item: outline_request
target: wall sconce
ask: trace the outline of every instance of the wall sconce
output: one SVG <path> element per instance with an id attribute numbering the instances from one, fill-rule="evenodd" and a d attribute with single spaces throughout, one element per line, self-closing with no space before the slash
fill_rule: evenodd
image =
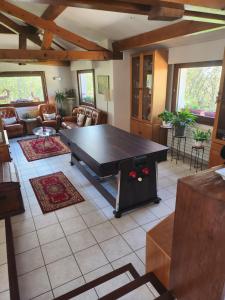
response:
<path id="1" fill-rule="evenodd" d="M 57 80 L 60 81 L 61 79 L 61 77 L 59 76 L 55 76 L 54 75 L 53 80 Z"/>

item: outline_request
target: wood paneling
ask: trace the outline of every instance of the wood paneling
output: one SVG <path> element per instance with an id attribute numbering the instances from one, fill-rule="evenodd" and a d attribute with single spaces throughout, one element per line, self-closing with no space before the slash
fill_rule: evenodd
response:
<path id="1" fill-rule="evenodd" d="M 78 60 L 80 59 L 85 60 L 108 60 L 112 59 L 112 53 L 108 51 L 72 51 L 50 50 L 22 50 L 4 49 L 0 49 L 0 60 L 14 61 L 17 60 L 35 60 L 33 61 L 42 60 L 63 60 L 61 61 Z"/>
<path id="2" fill-rule="evenodd" d="M 192 34 L 195 33 L 200 32 L 211 29 L 218 29 L 224 26 L 220 24 L 215 24 L 203 22 L 189 21 L 180 21 L 180 22 L 163 27 L 155 30 L 134 36 L 129 38 L 114 42 L 113 45 L 113 49 L 116 51 L 121 51 L 128 50 L 134 48 L 142 47 L 174 38 Z"/>

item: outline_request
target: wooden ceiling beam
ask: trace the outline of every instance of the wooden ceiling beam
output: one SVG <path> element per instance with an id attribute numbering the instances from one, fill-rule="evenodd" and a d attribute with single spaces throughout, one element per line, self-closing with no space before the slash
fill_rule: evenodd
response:
<path id="1" fill-rule="evenodd" d="M 197 6 L 204 7 L 219 9 L 225 9 L 225 4 L 224 0 L 113 0 L 115 1 L 107 0 L 76 0 L 16 0 L 21 1 L 29 3 L 43 3 L 47 4 L 60 5 L 73 6 L 75 7 L 82 4 L 91 5 L 87 8 L 100 9 L 112 11 L 128 12 L 133 13 L 137 13 L 141 14 L 141 13 L 151 6 L 159 5 L 159 4 L 167 6 L 167 5 L 180 4 L 185 4 Z"/>
<path id="2" fill-rule="evenodd" d="M 73 51 L 67 50 L 69 51 L 53 50 L 24 50 L 4 49 L 0 49 L 0 61 L 5 60 L 9 61 L 10 60 L 20 61 L 29 60 L 57 60 L 61 61 L 80 60 L 87 60 L 100 61 L 109 60 L 113 58 L 113 56 L 111 52 L 107 51 Z"/>
<path id="3" fill-rule="evenodd" d="M 2 23 L 6 25 L 8 27 L 14 30 L 16 33 L 26 35 L 29 40 L 30 40 L 37 45 L 40 46 L 42 45 L 42 41 L 41 40 L 37 34 L 33 34 L 33 33 L 27 26 L 23 26 L 18 24 L 6 16 L 4 14 L 0 13 L 0 23 Z"/>
<path id="4" fill-rule="evenodd" d="M 141 4 L 137 1 L 135 2 L 137 3 L 132 3 L 129 1 L 122 1 L 100 0 L 36 0 L 24 0 L 25 2 L 30 3 L 41 3 L 48 4 L 54 6 L 60 6 L 58 5 L 66 6 L 82 8 L 93 9 L 108 11 L 127 13 L 134 14 L 148 15 L 149 10 L 151 9 L 151 5 L 149 3 L 145 5 Z"/>
<path id="5" fill-rule="evenodd" d="M 20 19 L 29 24 L 42 29 L 47 30 L 67 41 L 72 43 L 81 48 L 86 49 L 84 50 L 98 51 L 102 51 L 106 50 L 106 49 L 98 45 L 94 42 L 88 40 L 80 36 L 61 27 L 57 25 L 52 21 L 46 20 L 31 13 L 15 5 L 4 0 L 0 0 L 0 9 L 4 12 L 14 16 Z"/>
<path id="6" fill-rule="evenodd" d="M 162 4 L 165 3 L 178 4 L 191 5 L 195 6 L 206 7 L 211 8 L 224 10 L 225 8 L 225 1 L 223 0 L 160 0 L 161 5 Z"/>
<path id="7" fill-rule="evenodd" d="M 60 5 L 49 5 L 47 9 L 44 12 L 41 17 L 46 20 L 50 20 L 52 21 L 56 19 L 66 8 L 66 6 Z"/>
<path id="8" fill-rule="evenodd" d="M 195 11 L 185 10 L 184 15 L 184 16 L 194 18 L 200 18 L 204 19 L 209 22 L 210 22 L 210 20 L 215 23 L 217 21 L 225 21 L 225 15 L 222 15 L 210 13 Z"/>
<path id="9" fill-rule="evenodd" d="M 27 47 L 27 39 L 26 35 L 23 34 L 19 34 L 19 49 L 26 49 Z"/>
<path id="10" fill-rule="evenodd" d="M 0 34 L 15 34 L 15 32 L 11 30 L 7 27 L 2 24 L 0 24 Z"/>
<path id="11" fill-rule="evenodd" d="M 52 32 L 46 31 L 45 31 L 43 36 L 42 47 L 43 50 L 46 50 L 51 48 L 52 40 L 53 40 L 53 36 Z"/>
<path id="12" fill-rule="evenodd" d="M 223 25 L 219 24 L 215 24 L 203 22 L 190 21 L 186 20 L 187 21 L 181 21 L 177 23 L 166 26 L 155 30 L 134 36 L 129 38 L 114 42 L 113 44 L 113 48 L 115 52 L 123 51 L 125 50 L 147 46 L 167 40 L 179 37 L 212 29 L 216 29 L 224 27 Z"/>
<path id="13" fill-rule="evenodd" d="M 184 6 L 177 8 L 162 6 L 157 6 L 153 7 L 148 16 L 148 19 L 151 20 L 169 21 L 173 21 L 182 18 L 184 14 Z"/>

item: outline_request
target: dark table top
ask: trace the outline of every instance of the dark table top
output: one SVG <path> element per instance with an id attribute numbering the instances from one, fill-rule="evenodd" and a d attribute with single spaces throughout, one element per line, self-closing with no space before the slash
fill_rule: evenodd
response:
<path id="1" fill-rule="evenodd" d="M 117 128 L 110 125 L 97 125 L 95 126 L 91 126 L 71 129 L 61 130 L 60 133 L 62 135 L 73 144 L 77 146 L 86 153 L 100 165 L 109 163 L 113 162 L 117 162 L 122 160 L 140 156 L 152 154 L 154 155 L 158 153 L 165 152 L 169 149 L 166 147 L 146 139 L 139 137 Z"/>

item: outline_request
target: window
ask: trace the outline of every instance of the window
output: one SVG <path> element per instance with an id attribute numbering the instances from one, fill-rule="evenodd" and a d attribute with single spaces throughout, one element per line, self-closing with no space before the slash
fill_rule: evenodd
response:
<path id="1" fill-rule="evenodd" d="M 44 72 L 2 72 L 0 75 L 0 105 L 26 106 L 32 105 L 36 105 L 46 101 L 47 97 L 47 93 Z"/>
<path id="2" fill-rule="evenodd" d="M 180 110 L 185 108 L 189 109 L 192 113 L 198 116 L 198 122 L 203 124 L 212 125 L 215 117 L 216 107 L 216 102 L 219 90 L 220 81 L 222 68 L 222 61 L 217 61 L 215 62 L 198 63 L 177 65 L 176 64 L 174 74 L 174 87 L 173 108 L 172 106 L 173 111 Z"/>
<path id="3" fill-rule="evenodd" d="M 96 105 L 95 94 L 95 83 L 94 70 L 84 70 L 80 71 L 77 71 L 78 80 L 79 98 L 80 104 L 85 104 L 89 105 L 94 106 Z"/>

